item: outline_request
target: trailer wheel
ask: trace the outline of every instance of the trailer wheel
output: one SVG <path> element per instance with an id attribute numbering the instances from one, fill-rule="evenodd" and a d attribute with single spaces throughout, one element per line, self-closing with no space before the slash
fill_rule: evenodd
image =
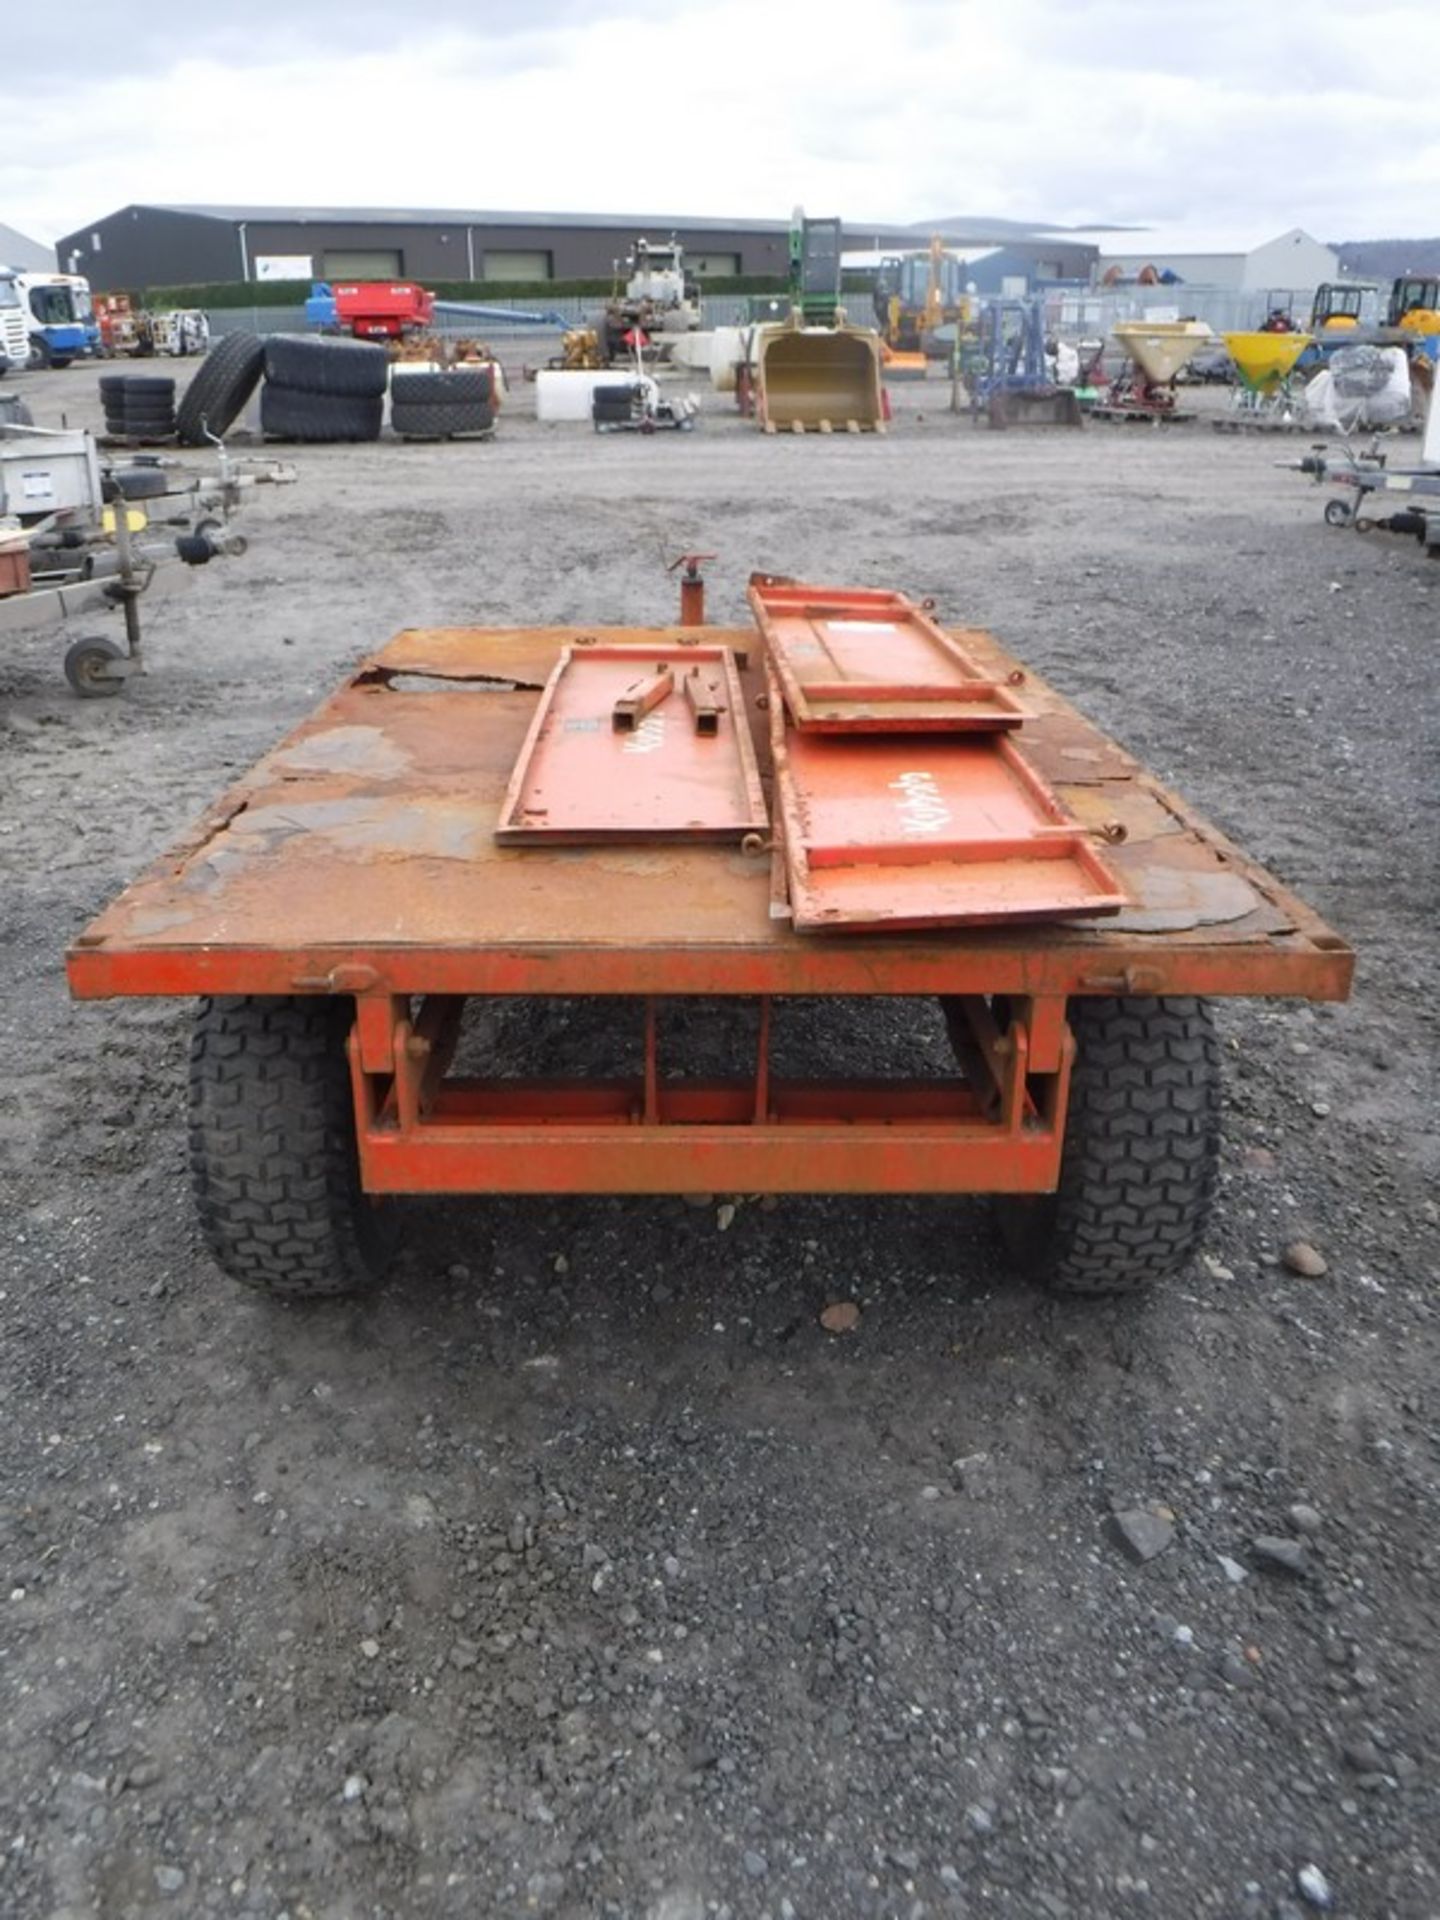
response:
<path id="1" fill-rule="evenodd" d="M 1057 1292 L 1087 1295 L 1137 1293 L 1180 1270 L 1196 1251 L 1212 1202 L 1218 1158 L 1221 1060 L 1209 1008 L 1201 998 L 1132 998 L 1072 999 L 1068 1016 L 1076 1044 L 1059 1187 L 1053 1195 L 1003 1197 L 999 1203 L 1000 1230 L 1018 1269 Z"/>
<path id="2" fill-rule="evenodd" d="M 1326 503 L 1324 510 L 1324 518 L 1326 525 L 1335 528 L 1344 528 L 1350 524 L 1354 516 L 1349 503 L 1342 499 L 1332 499 Z"/>
<path id="3" fill-rule="evenodd" d="M 327 996 L 315 998 L 211 998 L 199 1002 L 190 1053 L 189 1156 L 202 1237 L 216 1263 L 236 1282 L 277 1297 L 316 1298 L 358 1291 L 380 1279 L 394 1250 L 396 1227 L 393 1211 L 361 1191 L 345 1038 L 350 1022 L 351 1001 Z"/>
<path id="4" fill-rule="evenodd" d="M 86 637 L 74 641 L 65 653 L 63 667 L 66 678 L 74 692 L 81 698 L 98 698 L 115 697 L 123 687 L 123 678 L 108 673 L 110 663 L 125 658 L 125 650 L 107 637 Z"/>

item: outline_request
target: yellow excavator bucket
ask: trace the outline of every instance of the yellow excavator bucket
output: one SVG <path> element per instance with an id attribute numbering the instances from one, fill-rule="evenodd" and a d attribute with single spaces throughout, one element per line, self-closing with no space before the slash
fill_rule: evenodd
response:
<path id="1" fill-rule="evenodd" d="M 873 331 L 843 326 L 826 328 L 789 325 L 763 330 L 758 341 L 757 415 L 765 431 L 883 431 L 884 411 L 881 380 L 879 335 Z"/>
<path id="2" fill-rule="evenodd" d="M 1270 392 L 1278 388 L 1291 372 L 1314 337 L 1304 332 L 1273 332 L 1259 331 L 1226 332 L 1222 337 L 1234 363 L 1242 385 L 1252 392 Z"/>

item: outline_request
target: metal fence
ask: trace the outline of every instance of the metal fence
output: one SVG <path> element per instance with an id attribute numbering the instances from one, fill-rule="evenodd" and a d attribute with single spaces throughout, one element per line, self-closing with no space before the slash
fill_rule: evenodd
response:
<path id="1" fill-rule="evenodd" d="M 1051 289 L 1044 296 L 1047 333 L 1065 339 L 1107 336 L 1116 322 L 1169 318 L 1194 318 L 1208 323 L 1215 332 L 1255 329 L 1275 305 L 1289 306 L 1302 325 L 1309 312 L 1310 293 L 1253 292 L 1185 285 L 1173 287 L 1133 287 L 1109 289 Z M 486 305 L 516 312 L 513 324 L 494 317 L 471 321 L 458 314 L 441 316 L 436 329 L 445 336 L 482 335 L 499 349 L 556 337 L 562 328 L 591 321 L 604 304 L 599 296 L 564 296 L 549 300 L 499 300 Z M 213 309 L 209 314 L 212 336 L 235 332 L 302 332 L 307 330 L 303 305 Z M 713 295 L 703 300 L 706 327 L 737 325 L 746 320 L 749 301 L 746 295 Z M 851 320 L 861 325 L 872 324 L 869 296 L 852 292 L 845 301 Z M 555 323 L 542 328 L 521 317 L 540 311 L 556 315 Z"/>
<path id="2" fill-rule="evenodd" d="M 1300 325 L 1309 317 L 1310 291 L 1289 293 L 1282 290 L 1247 292 L 1225 288 L 1182 285 L 1171 287 L 1134 287 L 1086 290 L 1053 289 L 1045 294 L 1046 328 L 1052 336 L 1070 339 L 1108 336 L 1116 322 L 1192 318 L 1206 323 L 1216 332 L 1255 330 L 1277 305 L 1292 311 Z"/>
<path id="3" fill-rule="evenodd" d="M 299 332 L 308 330 L 303 305 L 211 309 L 208 314 L 213 337 L 239 331 L 260 332 Z M 483 303 L 488 308 L 514 311 L 518 317 L 513 324 L 517 330 L 534 331 L 534 323 L 518 316 L 540 312 L 556 315 L 556 325 L 575 326 L 593 319 L 605 304 L 600 296 L 565 296 L 524 300 L 499 300 Z M 704 301 L 705 322 L 710 326 L 740 324 L 747 316 L 748 295 L 707 296 Z M 438 317 L 436 330 L 447 335 L 492 331 L 498 336 L 507 335 L 511 323 L 493 317 L 472 321 L 459 314 L 444 314 Z M 852 309 L 858 310 L 855 297 L 851 300 Z"/>

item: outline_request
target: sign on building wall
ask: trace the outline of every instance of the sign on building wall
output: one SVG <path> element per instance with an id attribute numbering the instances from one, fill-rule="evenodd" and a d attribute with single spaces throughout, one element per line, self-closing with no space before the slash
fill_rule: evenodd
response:
<path id="1" fill-rule="evenodd" d="M 256 281 L 285 281 L 309 279 L 312 275 L 312 256 L 307 255 L 256 255 L 253 264 L 253 276 Z"/>

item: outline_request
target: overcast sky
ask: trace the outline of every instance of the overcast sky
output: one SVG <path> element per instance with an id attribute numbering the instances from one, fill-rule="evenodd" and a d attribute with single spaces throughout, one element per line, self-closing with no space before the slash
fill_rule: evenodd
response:
<path id="1" fill-rule="evenodd" d="M 217 20 L 209 11 L 69 0 L 61 24 L 42 7 L 13 9 L 0 40 L 0 220 L 47 242 L 131 201 L 364 204 L 785 218 L 795 203 L 858 223 L 961 214 L 1154 225 L 1250 244 L 1298 224 L 1325 240 L 1440 232 L 1440 0 L 1091 0 L 630 0 L 248 0 Z"/>

